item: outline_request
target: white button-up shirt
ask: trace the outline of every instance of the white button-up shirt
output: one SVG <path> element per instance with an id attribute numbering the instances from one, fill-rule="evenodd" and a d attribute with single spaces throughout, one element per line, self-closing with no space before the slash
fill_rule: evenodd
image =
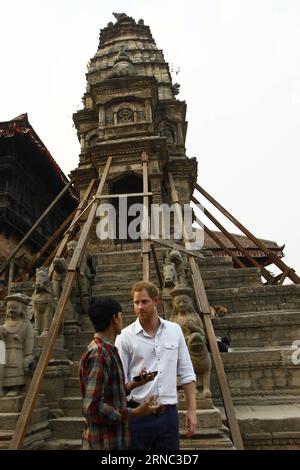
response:
<path id="1" fill-rule="evenodd" d="M 154 380 L 140 387 L 135 388 L 131 393 L 130 399 L 140 403 L 147 397 L 154 395 L 158 398 L 161 404 L 177 404 L 177 374 L 180 378 L 181 384 L 184 384 L 196 381 L 196 377 L 183 334 L 181 328 L 178 324 L 160 318 L 160 325 L 155 336 L 150 336 L 143 328 L 138 318 L 135 322 L 123 329 L 121 334 L 117 336 L 115 344 L 118 349 L 122 362 L 124 370 L 126 383 L 132 380 L 133 377 L 139 374 L 142 368 L 146 368 L 149 371 L 159 371 Z"/>

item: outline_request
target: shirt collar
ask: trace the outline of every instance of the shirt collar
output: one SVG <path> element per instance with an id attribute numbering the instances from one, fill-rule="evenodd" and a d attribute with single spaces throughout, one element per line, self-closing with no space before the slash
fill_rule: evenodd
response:
<path id="1" fill-rule="evenodd" d="M 98 339 L 99 341 L 99 339 L 104 342 L 107 343 L 113 347 L 115 346 L 113 342 L 108 339 L 107 337 L 103 336 L 99 333 L 95 333 L 94 335 L 94 339 Z"/>
<path id="2" fill-rule="evenodd" d="M 134 323 L 134 326 L 135 334 L 139 334 L 141 331 L 145 331 L 144 330 L 140 322 L 139 318 L 138 317 Z M 163 318 L 159 317 L 160 323 L 160 327 L 158 328 L 162 327 L 165 328 L 166 324 L 166 322 Z"/>

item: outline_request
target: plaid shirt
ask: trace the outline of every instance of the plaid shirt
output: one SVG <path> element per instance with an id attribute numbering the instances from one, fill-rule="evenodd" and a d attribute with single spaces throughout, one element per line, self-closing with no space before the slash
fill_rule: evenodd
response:
<path id="1" fill-rule="evenodd" d="M 80 366 L 80 380 L 81 392 L 83 400 L 82 409 L 83 416 L 85 417 L 85 430 L 83 436 L 83 449 L 99 449 L 116 450 L 127 449 L 129 445 L 129 439 L 128 420 L 130 411 L 127 406 L 123 368 L 120 359 L 117 348 L 104 338 L 100 338 L 95 335 L 94 339 L 89 345 L 81 357 Z"/>

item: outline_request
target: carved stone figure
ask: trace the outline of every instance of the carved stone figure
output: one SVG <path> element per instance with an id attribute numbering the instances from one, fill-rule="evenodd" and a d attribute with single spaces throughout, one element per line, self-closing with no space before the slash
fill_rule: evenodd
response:
<path id="1" fill-rule="evenodd" d="M 59 300 L 63 288 L 64 282 L 67 272 L 67 266 L 68 268 L 67 262 L 65 258 L 57 258 L 57 257 L 53 259 L 53 265 L 52 286 L 53 294 L 57 301 Z"/>
<path id="2" fill-rule="evenodd" d="M 163 265 L 163 280 L 162 299 L 164 314 L 167 319 L 171 318 L 173 311 L 173 303 L 172 299 L 171 292 L 175 286 L 178 282 L 175 264 L 171 262 L 167 262 L 167 263 Z"/>
<path id="3" fill-rule="evenodd" d="M 66 258 L 60 258 L 56 257 L 53 261 L 52 287 L 52 291 L 56 302 L 58 302 L 60 298 L 64 285 L 68 266 Z M 74 318 L 74 308 L 69 298 L 65 308 L 64 313 L 64 320 L 69 320 Z"/>
<path id="4" fill-rule="evenodd" d="M 180 91 L 180 84 L 178 83 L 174 83 L 172 87 L 172 89 L 174 96 L 178 95 Z"/>
<path id="5" fill-rule="evenodd" d="M 192 293 L 192 289 L 186 286 L 178 284 L 172 291 L 171 294 L 173 298 L 173 314 L 170 320 L 179 324 L 182 328 L 191 357 L 196 375 L 202 378 L 203 388 L 202 397 L 207 398 L 211 397 L 210 384 L 211 362 L 209 354 L 207 349 L 203 325 L 200 317 L 193 307 L 193 302 L 191 297 Z"/>
<path id="6" fill-rule="evenodd" d="M 5 338 L 5 331 L 3 327 L 4 326 L 0 326 L 0 398 L 4 395 L 3 386 L 4 370 L 6 359 L 6 354 L 4 338 Z"/>
<path id="7" fill-rule="evenodd" d="M 2 375 L 2 384 L 0 375 L 0 391 L 7 388 L 6 396 L 16 396 L 21 392 L 20 387 L 26 383 L 25 375 L 29 370 L 30 365 L 33 363 L 34 332 L 33 327 L 26 314 L 28 304 L 31 298 L 19 293 L 5 297 L 6 313 L 5 322 L 0 328 L 0 338 L 5 344 L 5 354 L 4 361 L 0 361 L 5 362 L 4 367 L 1 367 Z"/>
<path id="8" fill-rule="evenodd" d="M 188 270 L 186 261 L 180 252 L 180 251 L 176 250 L 172 250 L 168 255 L 170 262 L 173 262 L 176 268 L 177 275 L 178 281 L 177 283 L 181 285 L 187 285 L 187 272 Z"/>
<path id="9" fill-rule="evenodd" d="M 165 317 L 169 319 L 173 313 L 173 302 L 171 293 L 174 287 L 179 284 L 183 286 L 183 285 L 187 285 L 187 278 L 186 274 L 187 270 L 186 263 L 181 254 L 178 250 L 169 250 L 166 257 L 165 262 L 163 266 L 163 281 L 162 298 Z"/>
<path id="10" fill-rule="evenodd" d="M 134 67 L 130 58 L 126 51 L 122 48 L 118 54 L 118 55 L 114 63 L 114 65 L 108 75 L 111 78 L 115 78 L 134 75 Z"/>
<path id="11" fill-rule="evenodd" d="M 86 314 L 89 307 L 89 299 L 91 295 L 91 271 L 88 264 L 88 258 L 89 254 L 85 253 L 80 266 L 79 275 L 76 281 L 75 286 L 70 297 L 73 307 L 76 311 L 79 310 Z M 70 262 L 77 244 L 77 241 L 73 240 L 67 244 L 68 255 L 66 261 L 68 266 Z"/>
<path id="12" fill-rule="evenodd" d="M 116 18 L 118 23 L 126 22 L 135 23 L 135 20 L 131 17 L 130 17 L 125 13 L 117 13 L 113 12 L 113 16 Z"/>
<path id="13" fill-rule="evenodd" d="M 34 317 L 34 330 L 36 335 L 47 336 L 55 309 L 56 303 L 53 293 L 51 282 L 49 278 L 49 273 L 48 268 L 42 267 L 36 269 L 36 276 L 35 289 L 32 296 L 32 305 L 31 312 Z"/>

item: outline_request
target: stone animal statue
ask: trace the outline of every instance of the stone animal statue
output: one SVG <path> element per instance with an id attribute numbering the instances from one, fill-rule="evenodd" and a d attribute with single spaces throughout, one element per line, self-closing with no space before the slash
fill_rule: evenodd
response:
<path id="1" fill-rule="evenodd" d="M 36 335 L 47 336 L 55 309 L 56 303 L 53 292 L 51 282 L 49 278 L 49 273 L 48 268 L 42 267 L 36 269 L 36 275 L 35 288 L 32 297 L 32 303 L 31 312 L 34 317 L 34 330 Z"/>
<path id="2" fill-rule="evenodd" d="M 68 267 L 67 260 L 64 258 L 59 258 L 57 257 L 53 259 L 53 264 L 52 287 L 52 291 L 56 302 L 58 302 L 60 298 L 64 285 Z M 65 308 L 64 313 L 64 320 L 72 320 L 74 317 L 74 309 L 70 299 L 69 299 Z"/>
<path id="3" fill-rule="evenodd" d="M 167 262 L 167 263 L 163 265 L 163 279 L 162 298 L 163 308 L 165 317 L 168 319 L 171 317 L 173 310 L 173 305 L 171 293 L 172 290 L 178 282 L 175 264 L 171 262 Z"/>
<path id="4" fill-rule="evenodd" d="M 170 262 L 174 263 L 176 270 L 178 281 L 177 283 L 181 285 L 187 285 L 187 274 L 188 270 L 186 261 L 182 254 L 177 250 L 171 250 L 168 254 L 168 258 Z"/>
<path id="5" fill-rule="evenodd" d="M 124 22 L 124 21 L 128 22 L 135 23 L 135 20 L 131 17 L 130 17 L 125 13 L 119 13 L 113 12 L 113 16 L 116 18 L 118 23 Z"/>
<path id="6" fill-rule="evenodd" d="M 74 311 L 82 313 L 87 313 L 89 308 L 91 292 L 92 292 L 91 282 L 92 276 L 91 270 L 89 264 L 90 257 L 88 253 L 85 253 L 82 260 L 79 270 L 78 276 L 71 294 L 70 298 Z M 68 266 L 69 265 L 75 250 L 77 244 L 77 240 L 71 240 L 67 245 L 67 251 L 68 255 L 66 261 Z"/>
<path id="7" fill-rule="evenodd" d="M 210 384 L 211 364 L 211 360 L 209 355 L 207 349 L 205 338 L 198 333 L 195 332 L 188 335 L 187 338 L 187 344 L 196 375 L 202 377 L 203 389 L 202 396 L 205 398 L 211 398 Z"/>
<path id="8" fill-rule="evenodd" d="M 53 294 L 57 301 L 59 300 L 63 287 L 66 275 L 68 266 L 65 258 L 61 258 L 55 257 L 53 260 L 53 267 L 52 284 L 52 288 Z"/>

